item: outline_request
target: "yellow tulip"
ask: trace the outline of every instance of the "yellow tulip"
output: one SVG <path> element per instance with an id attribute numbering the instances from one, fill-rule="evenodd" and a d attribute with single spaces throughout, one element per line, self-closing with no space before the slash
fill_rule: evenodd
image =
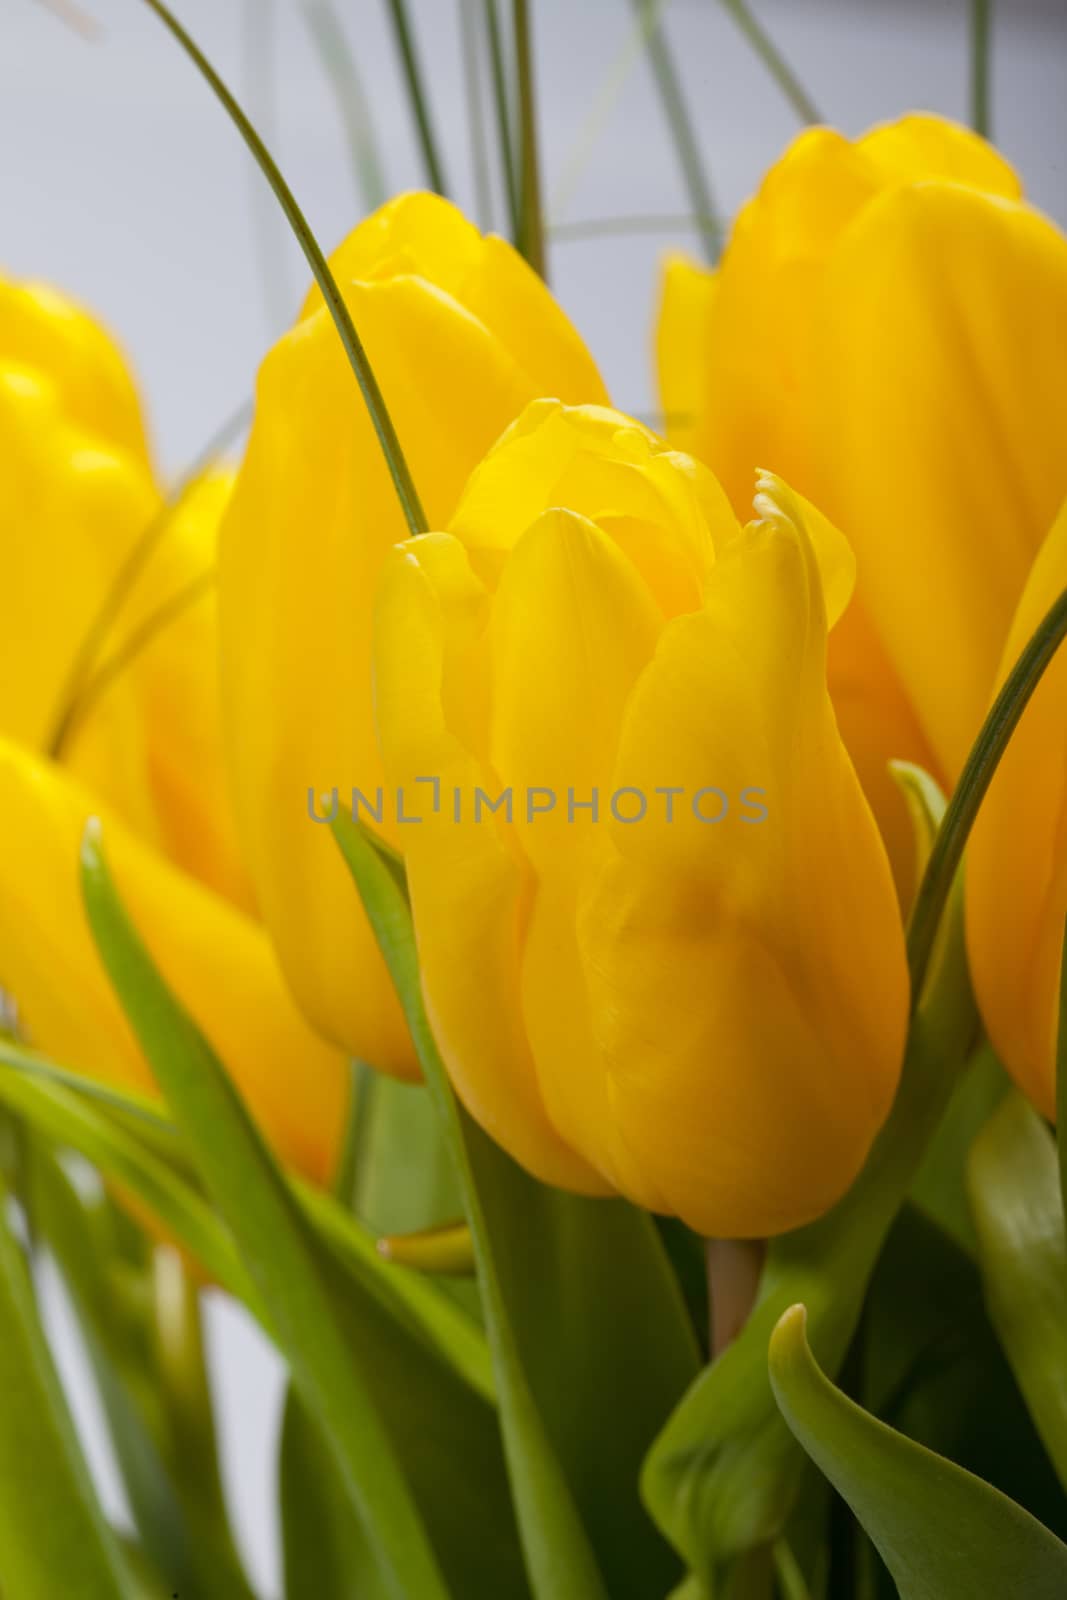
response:
<path id="1" fill-rule="evenodd" d="M 85 314 L 52 290 L 0 281 L 0 558 L 5 594 L 5 623 L 0 642 L 0 732 L 43 752 L 51 745 L 69 694 L 71 668 L 127 554 L 160 510 L 135 391 L 122 357 L 108 336 Z M 64 749 L 65 762 L 146 839 L 161 845 L 174 860 L 243 905 L 251 899 L 238 856 L 222 761 L 214 597 L 206 594 L 170 621 L 108 686 L 73 729 Z M 221 472 L 206 480 L 173 517 L 102 645 L 94 669 L 103 664 L 194 580 L 214 567 L 217 528 L 231 480 Z"/>
<path id="2" fill-rule="evenodd" d="M 966 920 L 969 955 L 976 995 L 992 1044 L 1023 1090 L 1046 1117 L 1056 1121 L 1056 1057 L 1061 961 L 1067 905 L 1067 776 L 1063 755 L 1067 730 L 1067 656 L 1062 647 L 1040 681 L 1007 748 L 980 809 L 968 847 L 966 881 Z M 1033 565 L 1007 637 L 998 682 L 1003 681 L 1051 605 L 1067 587 L 1067 506 L 1065 502 Z"/>
<path id="3" fill-rule="evenodd" d="M 908 996 L 901 929 L 886 853 L 835 724 L 824 677 L 827 630 L 848 601 L 851 553 L 825 519 L 774 479 L 764 482 L 759 520 L 742 530 L 712 474 L 615 412 L 540 402 L 527 409 L 474 473 L 445 533 L 406 540 L 388 558 L 378 599 L 375 656 L 376 706 L 386 773 L 404 813 L 422 820 L 402 828 L 427 1008 L 451 1078 L 473 1115 L 525 1166 L 543 1179 L 582 1192 L 616 1191 L 711 1235 L 754 1236 L 790 1229 L 823 1212 L 851 1183 L 891 1102 L 900 1067 Z"/>
<path id="4" fill-rule="evenodd" d="M 907 875 L 905 814 L 884 773 L 888 757 L 908 756 L 953 782 L 980 723 L 1011 616 L 1031 561 L 1067 485 L 1060 415 L 1067 372 L 1067 238 L 1024 202 L 1013 170 L 982 139 L 932 116 L 911 116 L 850 142 L 828 129 L 810 130 L 795 142 L 739 216 L 717 274 L 678 263 L 668 268 L 658 335 L 664 409 L 676 417 L 677 439 L 713 466 L 737 506 L 744 504 L 754 467 L 768 463 L 816 501 L 850 539 L 859 561 L 858 603 L 830 652 L 830 682 L 842 729 L 903 874 Z"/>
<path id="5" fill-rule="evenodd" d="M 255 923 L 137 840 L 116 817 L 103 815 L 109 862 L 119 891 L 168 984 L 214 1046 L 279 1157 L 318 1182 L 328 1179 L 345 1119 L 347 1068 L 343 1056 L 324 1045 L 299 1016 L 282 981 L 265 935 Z M 15 1003 L 20 1031 L 32 1045 L 64 1065 L 115 1085 L 152 1091 L 151 1073 L 113 993 L 92 939 L 79 891 L 79 846 L 87 817 L 101 814 L 99 803 L 68 774 L 9 740 L 0 739 L 0 968 L 0 989 Z"/>
<path id="6" fill-rule="evenodd" d="M 258 904 L 300 1006 L 323 1034 L 380 1069 L 408 1077 L 417 1073 L 410 1040 L 381 958 L 329 830 L 309 822 L 309 794 L 356 785 L 372 792 L 382 776 L 374 735 L 370 672 L 372 599 L 381 561 L 406 530 L 381 451 L 329 315 L 315 292 L 298 324 L 271 350 L 260 371 L 254 426 L 223 531 L 220 582 L 223 690 L 234 793 Z M 590 356 L 544 286 L 506 243 L 480 235 L 448 202 L 423 193 L 397 198 L 360 225 L 331 260 L 386 399 L 432 526 L 444 526 L 475 463 L 531 398 L 548 393 L 572 401 L 600 400 L 604 391 Z"/>

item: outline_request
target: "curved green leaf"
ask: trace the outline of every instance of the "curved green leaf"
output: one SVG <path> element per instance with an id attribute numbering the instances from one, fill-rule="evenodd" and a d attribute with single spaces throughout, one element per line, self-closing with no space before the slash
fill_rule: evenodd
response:
<path id="1" fill-rule="evenodd" d="M 1035 1423 L 1063 1484 L 1067 1487 L 1067 1249 L 1055 1140 L 1037 1113 L 1022 1096 L 1013 1092 L 993 1115 L 973 1145 L 968 1176 L 987 1307 Z"/>
<path id="2" fill-rule="evenodd" d="M 0 1190 L 0 1564 L 0 1589 L 13 1600 L 52 1600 L 66 1594 L 84 1600 L 129 1600 L 130 1591 L 118 1548 L 100 1511 L 38 1317 L 25 1260 L 8 1227 L 6 1195 Z"/>
<path id="3" fill-rule="evenodd" d="M 777 1402 L 793 1434 L 850 1506 L 878 1550 L 897 1584 L 901 1600 L 1000 1600 L 1017 1595 L 1030 1600 L 1060 1600 L 1067 1591 L 1067 1547 L 1025 1511 L 989 1485 L 881 1423 L 835 1388 L 817 1366 L 806 1340 L 806 1311 L 799 1304 L 788 1310 L 776 1327 L 770 1346 L 770 1376 Z"/>
<path id="4" fill-rule="evenodd" d="M 411 917 L 401 884 L 364 831 L 340 816 L 333 827 L 362 897 L 406 1012 L 429 1088 L 434 1095 L 456 1157 L 474 1246 L 494 1364 L 508 1461 L 532 1585 L 540 1600 L 612 1595 L 613 1600 L 664 1592 L 677 1577 L 677 1565 L 644 1516 L 635 1493 L 638 1465 L 651 1436 L 698 1367 L 696 1350 L 681 1297 L 650 1219 L 617 1201 L 581 1201 L 530 1180 L 456 1105 L 422 1005 Z M 581 1396 L 582 1426 L 575 1427 L 576 1396 Z"/>
<path id="5" fill-rule="evenodd" d="M 366 1530 L 388 1590 L 401 1600 L 415 1593 L 426 1600 L 443 1600 L 447 1593 L 436 1558 L 392 1444 L 337 1317 L 317 1247 L 305 1219 L 233 1085 L 208 1044 L 165 985 L 116 894 L 102 853 L 99 824 L 92 819 L 86 827 L 82 852 L 82 887 L 88 920 L 106 970 L 164 1094 L 188 1136 L 207 1185 L 232 1232 L 265 1306 L 302 1397 L 324 1431 L 352 1506 Z"/>

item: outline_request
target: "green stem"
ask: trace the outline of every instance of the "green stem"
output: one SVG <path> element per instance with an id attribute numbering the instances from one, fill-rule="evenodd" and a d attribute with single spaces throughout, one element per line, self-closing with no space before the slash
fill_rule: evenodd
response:
<path id="1" fill-rule="evenodd" d="M 668 234 L 693 229 L 706 234 L 724 226 L 722 219 L 711 216 L 701 216 L 686 212 L 595 218 L 572 222 L 547 223 L 545 235 L 555 243 L 585 242 L 607 237 Z"/>
<path id="2" fill-rule="evenodd" d="M 527 0 L 513 0 L 513 15 L 518 93 L 520 140 L 521 196 L 521 217 L 520 248 L 527 261 L 543 279 L 546 275 L 545 247 L 540 189 L 533 60 Z"/>
<path id="3" fill-rule="evenodd" d="M 701 156 L 699 144 L 683 93 L 673 57 L 654 0 L 632 0 L 636 13 L 647 29 L 647 47 L 659 94 L 677 153 L 693 211 L 704 220 L 701 227 L 707 260 L 713 265 L 720 256 L 724 242 L 721 226 L 717 218 L 711 187 Z"/>
<path id="4" fill-rule="evenodd" d="M 725 7 L 800 119 L 807 124 L 817 123 L 823 120 L 817 107 L 768 34 L 750 10 L 746 0 L 721 0 Z"/>
<path id="5" fill-rule="evenodd" d="M 52 732 L 46 744 L 47 753 L 58 761 L 62 756 L 78 711 L 77 703 L 87 677 L 137 580 L 191 492 L 227 446 L 249 422 L 252 408 L 250 402 L 242 402 L 241 406 L 227 417 L 196 458 L 174 483 L 166 501 L 144 528 L 120 565 L 77 650 L 60 696 Z"/>
<path id="6" fill-rule="evenodd" d="M 355 57 L 344 29 L 330 0 L 305 0 L 303 14 L 327 76 L 331 84 L 345 129 L 352 168 L 361 202 L 367 210 L 374 210 L 385 202 L 387 192 L 383 167 L 365 90 Z"/>
<path id="7" fill-rule="evenodd" d="M 1056 1049 L 1056 1128 L 1061 1194 L 1063 1198 L 1065 1216 L 1067 1216 L 1067 930 L 1066 930 L 1061 958 L 1058 1026 Z"/>
<path id="8" fill-rule="evenodd" d="M 1051 607 L 1023 651 L 1001 689 L 973 745 L 937 833 L 911 915 L 908 931 L 908 956 L 912 982 L 912 1006 L 917 1006 L 942 914 L 973 823 L 1000 760 L 1036 685 L 1067 633 L 1067 589 Z"/>
<path id="9" fill-rule="evenodd" d="M 465 93 L 468 107 L 471 160 L 474 182 L 475 206 L 478 223 L 483 232 L 490 230 L 492 223 L 492 197 L 479 54 L 479 35 L 475 15 L 476 0 L 457 0 L 461 35 Z"/>
<path id="10" fill-rule="evenodd" d="M 990 61 L 992 0 L 971 0 L 971 68 L 970 89 L 972 126 L 977 133 L 987 138 L 991 135 Z"/>
<path id="11" fill-rule="evenodd" d="M 282 174 L 245 113 L 198 46 L 162 0 L 143 0 L 178 42 L 205 79 L 243 137 L 274 192 L 306 258 L 336 326 L 369 413 L 412 536 L 428 531 L 428 524 L 381 390 L 330 266 Z"/>
<path id="12" fill-rule="evenodd" d="M 493 86 L 499 151 L 503 170 L 511 239 L 517 245 L 521 235 L 521 221 L 518 182 L 508 85 L 509 77 L 505 67 L 503 46 L 496 0 L 483 0 Z"/>
<path id="13" fill-rule="evenodd" d="M 443 168 L 433 127 L 428 99 L 407 11 L 406 0 L 387 0 L 387 6 L 393 26 L 396 43 L 400 55 L 410 103 L 417 129 L 420 148 L 430 187 L 442 197 L 447 194 Z"/>
<path id="14" fill-rule="evenodd" d="M 245 0 L 243 15 L 243 46 L 248 100 L 265 137 L 272 143 L 276 142 L 278 124 L 276 90 L 276 15 L 274 0 Z M 286 278 L 284 257 L 278 248 L 279 240 L 276 236 L 277 216 L 253 169 L 248 169 L 251 179 L 250 203 L 267 330 L 272 340 L 291 315 L 292 301 Z"/>

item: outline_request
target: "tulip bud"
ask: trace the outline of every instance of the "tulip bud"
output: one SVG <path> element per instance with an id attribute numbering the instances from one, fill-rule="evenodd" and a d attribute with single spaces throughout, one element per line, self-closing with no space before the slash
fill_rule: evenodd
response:
<path id="1" fill-rule="evenodd" d="M 233 787 L 258 903 L 295 997 L 321 1033 L 381 1070 L 417 1076 L 410 1040 L 382 960 L 329 830 L 311 820 L 324 793 L 348 804 L 354 788 L 372 798 L 383 779 L 374 735 L 371 684 L 371 603 L 383 557 L 406 530 L 384 459 L 331 320 L 314 290 L 298 325 L 274 347 L 261 368 L 252 436 L 224 527 L 221 578 L 222 666 Z M 414 193 L 392 201 L 360 225 L 331 261 L 376 375 L 432 526 L 445 526 L 473 466 L 528 400 L 542 394 L 597 401 L 604 393 L 592 361 L 546 288 L 506 243 L 481 236 L 447 201 Z M 380 828 L 395 845 L 402 841 L 396 823 L 384 819 Z"/>
<path id="2" fill-rule="evenodd" d="M 39 751 L 49 748 L 75 695 L 131 640 L 143 634 L 145 643 L 70 725 L 63 746 L 64 761 L 145 838 L 240 905 L 251 901 L 239 859 L 223 773 L 214 596 L 208 593 L 168 616 L 179 596 L 214 569 L 217 527 L 229 487 L 228 474 L 212 474 L 170 515 L 125 602 L 105 632 L 81 684 L 72 683 L 73 670 L 129 554 L 160 513 L 135 389 L 117 347 L 91 318 L 50 289 L 0 282 L 0 522 L 6 607 L 0 642 L 0 731 Z"/>
<path id="3" fill-rule="evenodd" d="M 824 676 L 827 628 L 846 603 L 852 580 L 849 549 L 820 515 L 776 479 L 763 480 L 757 521 L 742 531 L 711 473 L 616 413 L 541 402 L 529 408 L 474 472 L 446 533 L 408 540 L 390 556 L 378 600 L 375 659 L 378 722 L 388 782 L 406 789 L 433 773 L 440 787 L 404 843 L 427 1009 L 452 1080 L 473 1115 L 526 1167 L 545 1180 L 586 1192 L 616 1191 L 711 1235 L 765 1235 L 794 1227 L 825 1211 L 852 1181 L 891 1102 L 900 1066 L 908 1001 L 902 935 L 885 851 L 835 725 Z"/>
<path id="4" fill-rule="evenodd" d="M 842 731 L 888 841 L 903 894 L 912 881 L 910 833 L 904 806 L 885 769 L 890 758 L 913 760 L 951 784 L 981 721 L 1010 617 L 1035 551 L 1067 487 L 1059 414 L 1067 355 L 1067 239 L 1021 200 L 1019 179 L 1000 155 L 971 132 L 932 116 L 910 116 L 849 141 L 828 129 L 810 129 L 796 140 L 739 215 L 718 273 L 675 263 L 665 279 L 659 338 L 661 383 L 668 419 L 683 412 L 676 436 L 718 473 L 738 510 L 745 504 L 753 468 L 767 460 L 841 527 L 858 554 L 858 600 L 830 645 L 830 687 Z"/>

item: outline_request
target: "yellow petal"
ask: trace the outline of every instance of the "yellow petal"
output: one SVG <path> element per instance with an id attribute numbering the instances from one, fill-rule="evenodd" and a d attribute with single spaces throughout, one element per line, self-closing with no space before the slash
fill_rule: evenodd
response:
<path id="1" fill-rule="evenodd" d="M 389 783 L 404 788 L 409 813 L 424 819 L 405 828 L 403 842 L 418 942 L 423 989 L 435 1034 L 455 1088 L 475 1117 L 515 1158 L 546 1181 L 590 1193 L 604 1186 L 562 1141 L 546 1115 L 522 1022 L 519 965 L 530 873 L 507 838 L 503 817 L 483 808 L 475 821 L 475 791 L 480 788 L 494 802 L 502 787 L 457 736 L 444 710 L 453 671 L 469 670 L 469 654 L 486 607 L 485 592 L 472 573 L 461 545 L 447 535 L 432 535 L 400 546 L 386 565 L 377 608 L 375 666 L 378 719 Z M 442 808 L 435 814 L 428 788 L 416 802 L 419 775 L 438 778 Z M 451 805 L 457 791 L 462 799 L 458 821 Z"/>
<path id="2" fill-rule="evenodd" d="M 655 334 L 656 362 L 664 432 L 680 450 L 698 454 L 701 446 L 700 422 L 705 406 L 709 367 L 701 355 L 708 341 L 718 280 L 715 272 L 679 254 L 672 254 L 664 261 Z"/>
<path id="3" fill-rule="evenodd" d="M 324 1046 L 300 1019 L 282 984 L 265 937 L 253 923 L 135 840 L 115 818 L 104 816 L 105 839 L 118 890 L 168 984 L 214 1046 L 276 1152 L 285 1161 L 320 1182 L 328 1177 L 344 1126 L 348 1069 L 342 1056 Z M 29 1041 L 63 1064 L 103 1080 L 142 1089 L 152 1087 L 151 1075 L 112 992 L 88 929 L 79 888 L 79 844 L 86 819 L 101 810 L 92 796 L 56 768 L 7 741 L 0 742 L 0 988 L 15 1001 L 20 1025 Z"/>
<path id="4" fill-rule="evenodd" d="M 155 494 L 142 466 L 69 423 L 53 383 L 24 369 L 0 366 L 0 447 L 4 464 L 0 479 L 0 526 L 5 531 L 0 552 L 5 599 L 4 627 L 0 630 L 0 732 L 39 749 L 52 738 L 68 694 L 70 673 L 76 653 L 107 590 L 111 571 L 154 510 Z M 139 693 L 129 681 L 119 684 L 70 750 L 69 763 L 145 836 L 154 837 L 155 820 L 147 776 Z"/>
<path id="5" fill-rule="evenodd" d="M 240 823 L 259 906 L 297 1000 L 321 1032 L 382 1070 L 413 1076 L 417 1070 L 403 1017 L 356 895 L 328 830 L 309 822 L 307 796 L 331 790 L 375 792 L 383 777 L 374 731 L 371 692 L 371 608 L 384 553 L 407 532 L 376 438 L 328 315 L 318 309 L 273 350 L 261 370 L 253 435 L 224 526 L 220 593 L 225 714 Z M 469 472 L 535 393 L 562 391 L 577 380 L 572 335 L 558 372 L 551 371 L 560 344 L 558 312 L 543 289 L 499 287 L 497 309 L 520 303 L 525 322 L 489 326 L 458 297 L 475 283 L 485 301 L 495 270 L 476 231 L 443 202 L 411 195 L 362 226 L 340 253 L 338 265 L 364 276 L 344 289 L 433 527 L 446 526 Z M 544 339 L 535 387 L 526 365 L 529 348 Z M 578 362 L 596 388 L 591 362 Z"/>
<path id="6" fill-rule="evenodd" d="M 546 511 L 522 536 L 507 561 L 492 608 L 493 721 L 490 754 L 494 772 L 523 796 L 515 822 L 525 853 L 542 874 L 566 871 L 566 861 L 580 848 L 593 817 L 586 804 L 598 788 L 604 805 L 622 717 L 635 680 L 653 653 L 661 619 L 646 585 L 609 537 L 593 523 L 569 510 Z M 541 793 L 529 804 L 526 797 L 532 789 Z"/>
<path id="7" fill-rule="evenodd" d="M 1052 1121 L 1056 1115 L 1055 1057 L 1061 959 L 1067 903 L 1067 763 L 1064 758 L 1067 657 L 1062 646 L 1039 683 L 1008 746 L 982 805 L 967 849 L 966 914 L 969 957 L 982 1016 L 996 1051 L 1038 1109 Z M 1067 506 L 1065 502 L 1035 561 L 1010 628 L 998 678 L 1002 682 L 1052 603 L 1067 586 Z"/>
<path id="8" fill-rule="evenodd" d="M 397 196 L 360 224 L 329 258 L 338 281 L 383 280 L 406 274 L 420 277 L 442 289 L 503 343 L 522 372 L 530 395 L 549 395 L 574 403 L 607 403 L 607 395 L 594 362 L 573 325 L 537 275 L 509 243 L 495 236 L 482 236 L 454 205 L 434 193 L 412 192 Z M 306 298 L 304 316 L 324 303 L 317 285 Z"/>
<path id="9" fill-rule="evenodd" d="M 943 179 L 1012 200 L 1021 199 L 1022 185 L 1015 171 L 994 147 L 971 130 L 942 117 L 921 112 L 876 126 L 856 141 L 856 148 L 875 164 L 886 182 Z"/>
<path id="10" fill-rule="evenodd" d="M 892 1100 L 901 1061 L 908 999 L 902 934 L 888 865 L 866 802 L 837 734 L 825 684 L 825 625 L 821 589 L 803 531 L 778 518 L 750 529 L 714 568 L 704 612 L 669 623 L 654 661 L 638 684 L 623 735 L 614 782 L 647 791 L 668 783 L 685 791 L 673 819 L 651 827 L 612 827 L 611 844 L 584 892 L 578 928 L 598 1052 L 612 1109 L 607 1174 L 627 1192 L 650 1193 L 703 1233 L 730 1236 L 764 1235 L 797 1226 L 826 1208 L 851 1183 Z M 697 821 L 690 797 L 710 785 L 724 792 L 729 806 L 720 823 Z M 767 820 L 755 823 L 742 791 L 756 790 Z M 705 798 L 704 815 L 720 815 L 720 800 Z M 565 1057 L 552 1070 L 577 1070 Z"/>
<path id="11" fill-rule="evenodd" d="M 696 606 L 716 547 L 736 534 L 737 523 L 718 484 L 705 468 L 669 448 L 651 432 L 616 411 L 594 406 L 568 407 L 544 399 L 530 404 L 471 476 L 449 526 L 470 550 L 478 568 L 492 579 L 498 575 L 503 557 L 547 507 L 562 506 L 599 524 L 626 551 L 666 615 Z"/>
<path id="12" fill-rule="evenodd" d="M 117 450 L 126 451 L 147 466 L 145 431 L 137 394 L 121 352 L 104 329 L 79 307 L 46 285 L 0 280 L 0 364 L 22 367 L 47 379 L 58 396 L 61 409 L 76 426 Z"/>
<path id="13" fill-rule="evenodd" d="M 1008 624 L 1034 552 L 1067 486 L 1060 414 L 1067 363 L 1067 238 L 1025 206 L 944 182 L 892 189 L 869 206 L 841 242 L 827 270 L 812 407 L 824 448 L 817 499 L 857 550 L 863 599 L 943 770 L 956 776 L 984 712 Z"/>

